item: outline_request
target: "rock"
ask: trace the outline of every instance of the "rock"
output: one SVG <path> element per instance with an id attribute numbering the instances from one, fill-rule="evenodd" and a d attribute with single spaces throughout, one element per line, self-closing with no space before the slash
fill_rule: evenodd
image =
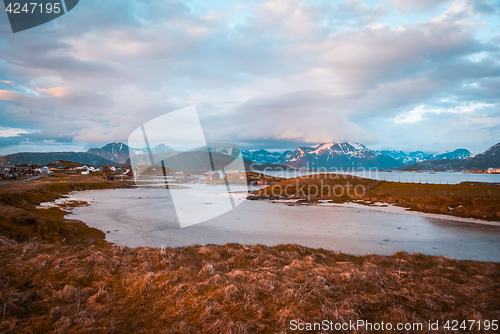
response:
<path id="1" fill-rule="evenodd" d="M 66 285 L 63 290 L 62 293 L 62 298 L 67 301 L 69 301 L 75 298 L 76 297 L 77 289 L 77 288 L 71 285 Z"/>

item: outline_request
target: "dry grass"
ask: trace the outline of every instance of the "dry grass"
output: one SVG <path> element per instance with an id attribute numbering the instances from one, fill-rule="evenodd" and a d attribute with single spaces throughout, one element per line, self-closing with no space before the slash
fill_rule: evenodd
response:
<path id="1" fill-rule="evenodd" d="M 62 197 L 73 191 L 117 188 L 128 187 L 129 183 L 115 181 L 111 182 L 100 176 L 72 176 L 62 175 L 58 177 L 47 177 L 24 183 L 0 185 L 0 235 L 22 242 L 34 237 L 49 241 L 54 241 L 58 240 L 70 244 L 78 243 L 89 244 L 96 240 L 104 239 L 104 235 L 101 231 L 88 227 L 80 221 L 71 221 L 71 225 L 64 216 L 68 213 L 58 208 L 39 210 L 35 206 L 43 202 L 50 202 Z M 69 202 L 68 207 L 77 204 Z"/>
<path id="2" fill-rule="evenodd" d="M 158 249 L 146 248 L 133 249 L 105 244 L 83 248 L 43 243 L 37 240 L 21 243 L 0 237 L 0 302 L 6 311 L 0 326 L 1 333 L 55 332 L 60 333 L 110 332 L 119 333 L 273 333 L 286 332 L 292 319 L 310 322 L 326 319 L 337 322 L 361 319 L 376 322 L 423 322 L 447 319 L 472 320 L 500 318 L 500 264 L 459 261 L 445 258 L 397 253 L 391 257 L 369 255 L 358 257 L 295 245 L 281 245 L 272 247 L 231 244 Z"/>

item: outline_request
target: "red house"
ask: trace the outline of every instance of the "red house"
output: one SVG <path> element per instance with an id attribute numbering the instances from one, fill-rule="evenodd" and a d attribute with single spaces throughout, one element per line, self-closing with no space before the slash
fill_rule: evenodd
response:
<path id="1" fill-rule="evenodd" d="M 217 180 L 221 178 L 221 174 L 219 172 L 215 171 L 209 171 L 204 174 L 204 180 Z"/>

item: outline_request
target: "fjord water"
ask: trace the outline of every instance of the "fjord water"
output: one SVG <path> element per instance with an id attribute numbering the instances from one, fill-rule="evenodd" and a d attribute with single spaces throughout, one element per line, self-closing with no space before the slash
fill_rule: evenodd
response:
<path id="1" fill-rule="evenodd" d="M 311 206 L 291 206 L 285 203 L 274 203 L 263 201 L 245 201 L 231 211 L 200 224 L 180 229 L 172 202 L 164 189 L 118 189 L 108 190 L 77 192 L 71 195 L 71 200 L 89 200 L 90 206 L 75 208 L 69 218 L 81 220 L 91 226 L 106 232 L 106 239 L 111 242 L 132 247 L 146 246 L 157 247 L 172 247 L 193 245 L 222 244 L 226 242 L 270 245 L 294 243 L 313 248 L 321 248 L 356 255 L 373 254 L 390 255 L 398 251 L 444 256 L 460 259 L 500 262 L 500 227 L 423 217 L 409 214 L 378 212 L 362 208 Z"/>

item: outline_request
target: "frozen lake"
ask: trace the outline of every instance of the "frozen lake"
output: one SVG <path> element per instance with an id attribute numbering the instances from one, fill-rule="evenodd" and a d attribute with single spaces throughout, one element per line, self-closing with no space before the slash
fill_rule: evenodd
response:
<path id="1" fill-rule="evenodd" d="M 415 183 L 451 184 L 458 184 L 465 181 L 478 182 L 500 183 L 500 174 L 476 174 L 461 172 L 419 172 L 417 173 L 405 171 L 394 171 L 390 172 L 386 171 L 361 171 L 338 173 L 341 174 L 347 174 L 372 179 L 390 181 L 396 182 Z M 292 178 L 302 176 L 314 174 L 319 174 L 315 172 L 298 171 L 262 171 L 262 173 L 273 176 L 288 178 Z"/>
<path id="2" fill-rule="evenodd" d="M 322 248 L 356 255 L 373 254 L 390 255 L 397 251 L 404 251 L 482 261 L 500 261 L 500 227 L 460 221 L 431 218 L 413 214 L 374 211 L 364 207 L 328 206 L 291 206 L 281 203 L 272 203 L 264 201 L 248 201 L 234 197 L 238 201 L 242 201 L 233 210 L 197 225 L 180 228 L 171 198 L 167 190 L 157 189 L 118 189 L 108 190 L 78 192 L 71 194 L 71 199 L 89 201 L 91 206 L 75 208 L 69 218 L 81 220 L 91 226 L 107 232 L 106 239 L 111 242 L 131 247 L 146 246 L 156 247 L 167 246 L 172 247 L 199 244 L 222 244 L 226 242 L 272 245 L 287 243 L 295 243 L 314 248 Z"/>

